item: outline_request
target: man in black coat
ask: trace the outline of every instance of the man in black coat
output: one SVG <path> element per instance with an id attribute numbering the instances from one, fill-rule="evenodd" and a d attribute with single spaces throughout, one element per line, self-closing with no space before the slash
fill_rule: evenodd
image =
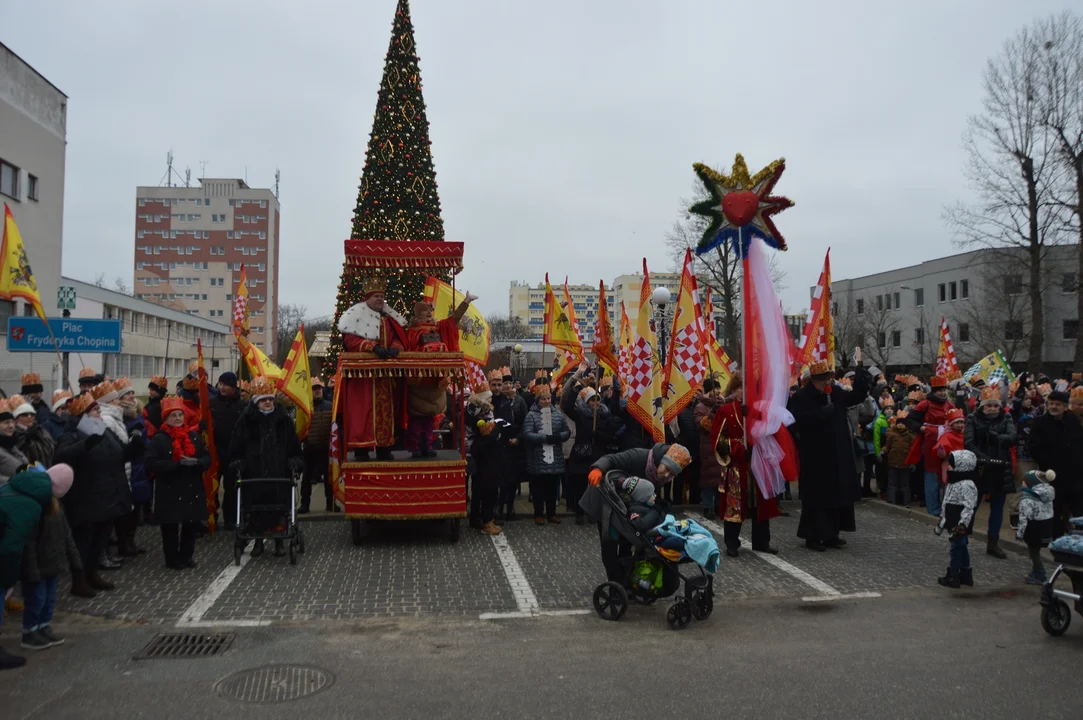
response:
<path id="1" fill-rule="evenodd" d="M 310 509 L 313 484 L 322 486 L 325 499 L 325 505 L 328 512 L 336 512 L 332 489 L 327 478 L 328 473 L 331 420 L 331 402 L 324 398 L 324 386 L 319 377 L 313 377 L 311 384 L 313 399 L 313 412 L 307 436 L 302 443 L 305 467 L 301 487 L 301 504 L 298 513 L 308 513 Z"/>
<path id="2" fill-rule="evenodd" d="M 502 435 L 502 441 L 505 446 L 503 471 L 495 515 L 497 525 L 502 525 L 505 520 L 511 521 L 517 519 L 514 509 L 514 502 L 525 474 L 525 457 L 521 451 L 519 436 L 526 414 L 526 406 L 524 401 L 516 395 L 512 385 L 510 392 L 505 390 L 505 377 L 510 381 L 510 376 L 505 376 L 500 371 L 496 370 L 491 373 L 489 383 L 492 394 L 493 413 L 495 418 L 505 421 L 509 426 Z"/>
<path id="3" fill-rule="evenodd" d="M 1069 518 L 1083 515 L 1083 425 L 1078 415 L 1068 412 L 1069 396 L 1067 392 L 1053 391 L 1046 400 L 1046 412 L 1032 422 L 1029 443 L 1031 455 L 1042 471 L 1053 469 L 1056 473 L 1054 507 L 1055 519 L 1067 534 Z"/>
<path id="4" fill-rule="evenodd" d="M 223 490 L 222 517 L 224 530 L 233 530 L 236 524 L 236 489 L 232 481 L 236 479 L 228 470 L 231 462 L 230 447 L 234 429 L 246 405 L 241 399 L 236 375 L 232 372 L 224 372 L 219 377 L 217 394 L 209 400 L 214 432 L 215 448 L 218 454 L 219 482 Z"/>
<path id="5" fill-rule="evenodd" d="M 791 397 L 788 408 L 796 420 L 790 429 L 794 434 L 800 457 L 799 487 L 802 509 L 797 536 L 804 539 L 808 549 L 822 552 L 828 547 L 839 548 L 846 543 L 839 536 L 840 531 L 856 531 L 854 504 L 862 495 L 854 461 L 853 438 L 847 418 L 847 409 L 859 404 L 867 397 L 871 381 L 870 375 L 864 368 L 858 367 L 850 391 L 832 383 L 833 374 L 826 362 L 818 361 L 811 366 L 812 375 L 807 384 Z"/>

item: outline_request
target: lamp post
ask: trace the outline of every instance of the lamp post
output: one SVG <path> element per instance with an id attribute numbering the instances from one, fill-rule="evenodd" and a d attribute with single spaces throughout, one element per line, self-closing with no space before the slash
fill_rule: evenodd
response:
<path id="1" fill-rule="evenodd" d="M 655 323 L 659 346 L 658 351 L 659 360 L 664 365 L 666 361 L 667 340 L 666 335 L 667 331 L 666 310 L 671 298 L 671 294 L 668 288 L 661 286 L 657 286 L 652 293 L 652 304 L 655 310 Z"/>
<path id="2" fill-rule="evenodd" d="M 521 376 L 522 372 L 523 356 L 522 358 L 523 346 L 521 343 L 516 343 L 512 348 L 513 353 L 511 360 L 513 374 L 521 383 L 523 380 Z"/>
<path id="3" fill-rule="evenodd" d="M 926 342 L 926 328 L 924 302 L 919 306 L 917 304 L 917 294 L 918 290 L 901 284 L 900 289 L 909 290 L 914 293 L 915 304 L 919 309 L 919 319 L 921 335 L 921 340 L 919 344 L 919 373 L 924 372 L 924 349 Z"/>

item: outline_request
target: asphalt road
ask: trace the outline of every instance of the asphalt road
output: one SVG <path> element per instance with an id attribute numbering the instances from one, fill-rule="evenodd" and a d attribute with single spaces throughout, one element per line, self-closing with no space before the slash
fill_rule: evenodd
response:
<path id="1" fill-rule="evenodd" d="M 232 647 L 223 656 L 204 659 L 136 660 L 130 659 L 159 629 L 103 620 L 61 623 L 69 643 L 37 655 L 26 668 L 0 675 L 0 714 L 5 718 L 137 718 L 250 717 L 475 718 L 482 717 L 551 718 L 763 717 L 840 718 L 1078 718 L 1083 631 L 1077 625 L 1061 638 L 1050 638 L 1041 630 L 1034 595 L 1015 591 L 954 592 L 898 591 L 873 599 L 808 603 L 790 599 L 738 600 L 719 605 L 711 618 L 679 633 L 666 629 L 662 607 L 634 608 L 617 624 L 586 616 L 493 621 L 439 618 L 390 618 L 239 629 Z M 236 671 L 284 663 L 308 665 L 328 671 L 334 682 L 321 692 L 288 702 L 256 705 L 220 697 L 215 684 Z"/>

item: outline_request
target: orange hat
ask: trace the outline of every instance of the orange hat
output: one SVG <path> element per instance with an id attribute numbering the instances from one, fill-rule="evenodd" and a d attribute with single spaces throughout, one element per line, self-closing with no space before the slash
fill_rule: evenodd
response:
<path id="1" fill-rule="evenodd" d="M 665 455 L 660 462 L 665 465 L 672 471 L 674 475 L 680 474 L 691 462 L 691 456 L 688 450 L 684 446 L 674 443 L 669 448 Z"/>
<path id="2" fill-rule="evenodd" d="M 503 371 L 500 367 L 489 372 L 488 377 L 489 381 L 495 380 L 502 381 L 504 376 Z"/>
<path id="3" fill-rule="evenodd" d="M 833 370 L 828 362 L 824 360 L 820 360 L 812 363 L 809 367 L 809 373 L 811 377 L 820 377 L 832 374 Z"/>
<path id="4" fill-rule="evenodd" d="M 150 379 L 148 388 L 153 389 L 159 392 L 166 392 L 168 389 L 168 380 L 166 377 L 159 375 L 155 375 Z"/>
<path id="5" fill-rule="evenodd" d="M 532 391 L 536 397 L 551 397 L 551 390 L 547 383 L 542 382 L 542 383 L 533 384 Z"/>
<path id="6" fill-rule="evenodd" d="M 1083 386 L 1078 386 L 1071 389 L 1070 394 L 1070 400 L 1078 400 L 1083 401 Z"/>
<path id="7" fill-rule="evenodd" d="M 1002 397 L 999 385 L 993 385 L 982 389 L 980 401 L 981 406 L 991 402 L 1001 405 Z"/>
<path id="8" fill-rule="evenodd" d="M 241 392 L 248 393 L 250 392 L 250 385 L 249 381 L 245 380 L 238 380 L 238 387 Z"/>
<path id="9" fill-rule="evenodd" d="M 945 424 L 950 425 L 955 422 L 961 420 L 965 420 L 965 416 L 962 410 L 958 408 L 953 408 L 947 412 L 946 417 Z"/>
<path id="10" fill-rule="evenodd" d="M 265 377 L 258 377 L 250 382 L 249 391 L 253 402 L 258 402 L 263 399 L 269 398 L 274 399 L 276 396 L 276 390 L 274 382 Z"/>
<path id="11" fill-rule="evenodd" d="M 128 377 L 121 377 L 113 382 L 113 386 L 119 397 L 122 397 L 130 393 L 134 394 L 135 391 Z"/>
<path id="12" fill-rule="evenodd" d="M 905 419 L 909 415 L 908 411 L 904 410 L 900 410 L 894 415 L 893 421 L 897 423 Z"/>
<path id="13" fill-rule="evenodd" d="M 930 389 L 935 390 L 939 388 L 945 388 L 949 385 L 945 377 L 939 376 L 932 376 L 929 381 Z"/>
<path id="14" fill-rule="evenodd" d="M 170 413 L 177 411 L 186 412 L 185 404 L 183 399 L 175 395 L 170 395 L 162 399 L 161 406 L 161 416 L 163 420 L 167 418 Z"/>
<path id="15" fill-rule="evenodd" d="M 93 382 L 93 381 L 97 374 L 95 370 L 88 367 L 83 367 L 79 373 L 79 380 L 80 384 L 84 384 L 86 382 Z"/>
<path id="16" fill-rule="evenodd" d="M 96 402 L 101 403 L 107 403 L 116 399 L 118 395 L 111 382 L 102 382 L 91 388 L 91 394 Z"/>
<path id="17" fill-rule="evenodd" d="M 82 415 L 93 407 L 98 404 L 91 393 L 84 393 L 71 401 L 70 411 L 72 415 L 78 417 Z"/>
<path id="18" fill-rule="evenodd" d="M 21 379 L 22 385 L 21 392 L 26 394 L 43 392 L 43 388 L 40 375 L 34 372 L 30 372 L 23 374 Z"/>

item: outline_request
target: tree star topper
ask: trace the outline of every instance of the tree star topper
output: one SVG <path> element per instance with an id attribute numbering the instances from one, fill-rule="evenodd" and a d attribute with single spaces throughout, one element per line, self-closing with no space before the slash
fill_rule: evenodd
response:
<path id="1" fill-rule="evenodd" d="M 691 207 L 690 212 L 711 218 L 711 223 L 696 248 L 697 256 L 706 253 L 728 240 L 734 243 L 739 257 L 744 257 L 751 237 L 759 237 L 772 247 L 782 251 L 787 249 L 784 239 L 774 224 L 772 216 L 792 206 L 793 202 L 786 197 L 769 195 L 785 169 L 785 159 L 781 158 L 771 163 L 751 177 L 743 156 L 737 153 L 730 176 L 726 176 L 701 163 L 694 164 L 694 170 L 712 197 Z M 739 240 L 743 241 L 741 246 L 736 246 Z"/>

